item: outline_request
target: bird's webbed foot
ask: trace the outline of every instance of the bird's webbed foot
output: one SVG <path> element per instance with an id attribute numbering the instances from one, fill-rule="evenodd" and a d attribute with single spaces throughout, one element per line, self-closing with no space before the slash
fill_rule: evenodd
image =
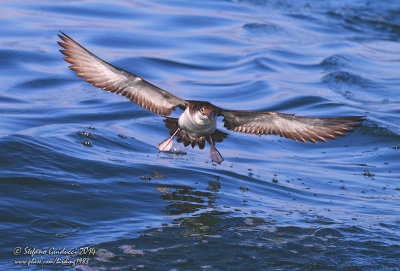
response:
<path id="1" fill-rule="evenodd" d="M 156 148 L 161 152 L 169 151 L 172 147 L 173 143 L 173 139 L 174 137 L 180 129 L 178 128 L 171 137 L 168 138 L 159 144 Z"/>
<path id="2" fill-rule="evenodd" d="M 210 144 L 210 155 L 212 162 L 217 162 L 215 163 L 221 164 L 224 160 L 224 159 L 217 149 L 215 147 L 214 142 L 212 136 L 209 136 Z"/>

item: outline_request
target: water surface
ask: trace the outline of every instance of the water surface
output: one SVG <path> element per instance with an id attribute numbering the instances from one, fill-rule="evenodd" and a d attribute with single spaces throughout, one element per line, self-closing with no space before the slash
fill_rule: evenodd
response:
<path id="1" fill-rule="evenodd" d="M 121 1 L 77 1 L 3 2 L 0 14 L 0 121 L 1 265 L 8 270 L 304 270 L 397 270 L 400 265 L 400 121 L 400 4 L 396 1 L 289 1 Z M 57 42 L 60 29 L 102 58 L 186 99 L 207 100 L 223 108 L 272 111 L 324 117 L 362 115 L 367 117 L 364 125 L 345 137 L 316 144 L 295 142 L 275 136 L 257 136 L 232 133 L 218 148 L 225 160 L 221 166 L 210 162 L 208 150 L 190 149 L 176 143 L 172 153 L 158 153 L 155 147 L 169 135 L 160 117 L 148 112 L 121 96 L 99 90 L 75 76 L 62 59 Z M 54 264 L 48 265 L 33 264 L 28 267 L 15 264 L 14 260 L 30 260 L 29 255 L 12 255 L 15 247 L 44 249 L 93 247 L 98 253 L 89 256 L 89 264 L 69 265 Z M 55 256 L 35 255 L 35 259 L 50 260 Z"/>

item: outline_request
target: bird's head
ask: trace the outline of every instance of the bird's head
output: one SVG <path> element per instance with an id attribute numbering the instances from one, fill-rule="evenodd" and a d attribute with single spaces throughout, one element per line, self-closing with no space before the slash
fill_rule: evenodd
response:
<path id="1" fill-rule="evenodd" d="M 213 121 L 216 119 L 218 111 L 218 108 L 212 105 L 211 103 L 207 102 L 197 102 L 193 104 L 193 108 L 190 108 L 191 113 L 195 113 L 195 114 L 199 115 L 200 118 L 205 120 L 206 119 Z"/>

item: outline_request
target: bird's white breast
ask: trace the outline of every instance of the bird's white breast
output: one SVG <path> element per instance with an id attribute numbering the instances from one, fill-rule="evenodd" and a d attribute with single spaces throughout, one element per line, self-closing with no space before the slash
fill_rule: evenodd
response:
<path id="1" fill-rule="evenodd" d="M 206 135 L 212 134 L 215 132 L 216 128 L 216 119 L 212 120 L 211 120 L 197 112 L 193 115 L 191 115 L 188 108 L 180 115 L 178 122 L 179 128 L 180 128 L 188 132 L 194 137 L 198 137 Z"/>

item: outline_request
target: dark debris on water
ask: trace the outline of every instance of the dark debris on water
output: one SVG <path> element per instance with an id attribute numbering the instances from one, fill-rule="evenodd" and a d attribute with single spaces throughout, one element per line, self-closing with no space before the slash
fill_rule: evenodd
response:
<path id="1" fill-rule="evenodd" d="M 138 179 L 150 181 L 152 180 L 152 177 L 150 176 L 142 176 Z"/>
<path id="2" fill-rule="evenodd" d="M 82 146 L 83 145 L 87 147 L 92 147 L 92 144 L 90 140 L 83 140 L 82 142 Z"/>
<path id="3" fill-rule="evenodd" d="M 374 174 L 371 172 L 370 173 L 368 169 L 367 169 L 365 170 L 364 171 L 363 175 L 369 177 L 373 177 L 376 175 Z"/>
<path id="4" fill-rule="evenodd" d="M 94 135 L 90 132 L 84 131 L 78 131 L 78 135 L 82 137 L 84 137 L 94 139 Z"/>

